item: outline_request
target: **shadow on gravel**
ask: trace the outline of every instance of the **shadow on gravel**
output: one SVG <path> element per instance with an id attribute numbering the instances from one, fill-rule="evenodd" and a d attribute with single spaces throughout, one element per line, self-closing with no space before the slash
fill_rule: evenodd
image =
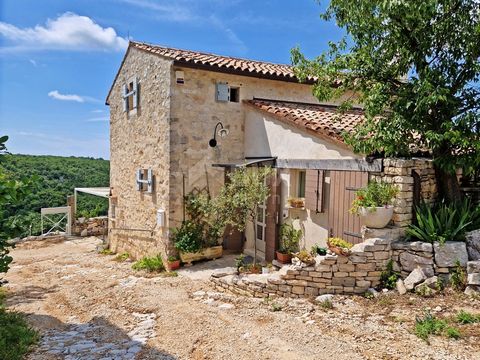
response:
<path id="1" fill-rule="evenodd" d="M 25 304 L 33 302 L 44 299 L 48 294 L 53 293 L 57 291 L 57 286 L 47 287 L 42 287 L 29 285 L 22 288 L 23 289 L 13 291 L 9 291 L 6 303 L 7 306 L 12 306 L 21 304 Z"/>
<path id="2" fill-rule="evenodd" d="M 153 348 L 145 344 L 153 332 L 153 327 L 150 334 L 146 321 L 140 322 L 137 327 L 128 333 L 102 317 L 95 317 L 85 324 L 74 320 L 72 323 L 65 323 L 54 317 L 48 315 L 24 314 L 27 320 L 40 334 L 40 340 L 37 346 L 33 348 L 27 359 L 31 360 L 52 359 L 58 358 L 68 360 L 120 359 L 124 360 L 145 359 L 175 360 L 178 358 L 165 351 Z M 151 321 L 148 325 L 152 325 Z"/>

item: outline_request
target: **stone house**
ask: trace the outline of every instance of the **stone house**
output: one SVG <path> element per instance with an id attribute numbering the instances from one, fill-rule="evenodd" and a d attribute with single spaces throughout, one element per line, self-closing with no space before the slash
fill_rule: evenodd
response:
<path id="1" fill-rule="evenodd" d="M 356 188 L 366 185 L 370 178 L 380 177 L 399 184 L 401 190 L 395 207 L 394 224 L 401 227 L 411 223 L 413 202 L 421 198 L 432 199 L 435 194 L 434 172 L 429 160 L 366 159 L 352 151 L 342 140 L 342 132 L 351 130 L 364 117 L 359 107 L 343 115 L 337 115 L 335 104 L 321 104 L 312 95 L 311 82 L 299 83 L 290 66 L 157 46 L 131 41 L 106 100 L 110 108 L 111 175 L 110 180 L 109 238 L 111 247 L 117 251 L 127 251 L 135 257 L 165 252 L 170 246 L 169 229 L 178 226 L 184 218 L 183 196 L 191 191 L 208 191 L 214 196 L 224 181 L 226 173 L 239 166 L 273 166 L 276 170 L 270 182 L 271 195 L 261 210 L 256 222 L 258 236 L 256 240 L 259 257 L 271 261 L 278 246 L 278 227 L 284 221 L 291 221 L 304 231 L 303 245 L 308 249 L 314 244 L 324 245 L 328 236 L 339 236 L 355 243 L 362 242 L 359 219 L 348 212 Z M 223 247 L 251 253 L 254 246 L 252 233 L 225 235 Z M 305 207 L 293 208 L 287 204 L 290 197 L 305 199 Z M 210 141 L 213 137 L 216 141 L 215 147 Z"/>

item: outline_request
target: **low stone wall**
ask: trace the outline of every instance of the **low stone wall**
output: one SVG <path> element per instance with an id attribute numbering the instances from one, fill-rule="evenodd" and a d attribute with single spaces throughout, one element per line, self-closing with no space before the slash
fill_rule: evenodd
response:
<path id="1" fill-rule="evenodd" d="M 106 235 L 108 232 L 108 216 L 99 216 L 101 217 L 87 218 L 80 218 L 76 219 L 74 224 L 72 226 L 72 234 L 84 237 L 85 236 L 91 236 Z"/>
<path id="2" fill-rule="evenodd" d="M 438 243 L 433 244 L 419 241 L 413 242 L 399 241 L 392 243 L 392 259 L 394 262 L 394 270 L 401 273 L 402 278 L 406 278 L 412 271 L 418 267 L 423 269 L 427 275 L 432 276 L 437 275 L 444 276 L 448 276 L 452 269 L 456 267 L 457 260 L 461 267 L 467 267 L 468 256 L 466 243 L 462 242 L 446 242 L 443 246 Z"/>
<path id="3" fill-rule="evenodd" d="M 469 261 L 467 264 L 467 287 L 465 291 L 466 294 L 480 293 L 480 260 L 476 261 Z"/>
<path id="4" fill-rule="evenodd" d="M 305 264 L 285 266 L 278 273 L 271 275 L 229 275 L 221 277 L 212 277 L 212 281 L 219 287 L 239 294 L 260 297 L 277 296 L 298 298 L 303 297 L 313 297 L 323 294 L 363 294 L 370 288 L 377 286 L 380 281 L 380 276 L 391 256 L 391 241 L 386 239 L 374 238 L 352 247 L 350 256 L 329 255 L 316 257 L 315 266 L 309 266 Z"/>

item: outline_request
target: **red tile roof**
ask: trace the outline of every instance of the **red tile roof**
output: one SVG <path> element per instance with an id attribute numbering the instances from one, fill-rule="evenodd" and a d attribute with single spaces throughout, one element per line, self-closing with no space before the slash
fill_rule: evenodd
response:
<path id="1" fill-rule="evenodd" d="M 356 108 L 344 113 L 337 113 L 337 106 L 331 105 L 313 104 L 293 102 L 262 99 L 254 99 L 252 100 L 245 100 L 246 103 L 284 122 L 304 129 L 321 136 L 325 136 L 336 141 L 343 142 L 343 132 L 350 132 L 360 123 L 364 120 L 363 110 Z"/>
<path id="2" fill-rule="evenodd" d="M 265 62 L 225 56 L 208 53 L 164 47 L 145 43 L 130 41 L 130 46 L 145 51 L 172 59 L 178 64 L 181 65 L 204 68 L 212 71 L 231 72 L 243 75 L 251 76 L 272 78 L 285 81 L 298 81 L 294 74 L 292 66 L 288 65 Z"/>

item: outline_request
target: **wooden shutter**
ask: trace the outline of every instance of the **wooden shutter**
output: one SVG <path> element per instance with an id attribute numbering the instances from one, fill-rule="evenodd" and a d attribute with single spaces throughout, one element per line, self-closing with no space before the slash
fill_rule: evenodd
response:
<path id="1" fill-rule="evenodd" d="M 220 102 L 228 102 L 229 100 L 229 88 L 228 84 L 224 83 L 216 83 L 216 100 Z"/>
<path id="2" fill-rule="evenodd" d="M 136 76 L 133 80 L 133 107 L 134 109 L 138 107 L 138 84 Z"/>
<path id="3" fill-rule="evenodd" d="M 127 98 L 128 89 L 127 84 L 124 84 L 122 89 L 123 93 L 122 95 L 123 99 L 123 111 L 125 112 L 129 110 L 128 107 L 128 96 Z"/>
<path id="4" fill-rule="evenodd" d="M 305 196 L 305 208 L 316 211 L 318 213 L 323 211 L 323 194 L 324 174 L 324 170 L 306 170 Z"/>

